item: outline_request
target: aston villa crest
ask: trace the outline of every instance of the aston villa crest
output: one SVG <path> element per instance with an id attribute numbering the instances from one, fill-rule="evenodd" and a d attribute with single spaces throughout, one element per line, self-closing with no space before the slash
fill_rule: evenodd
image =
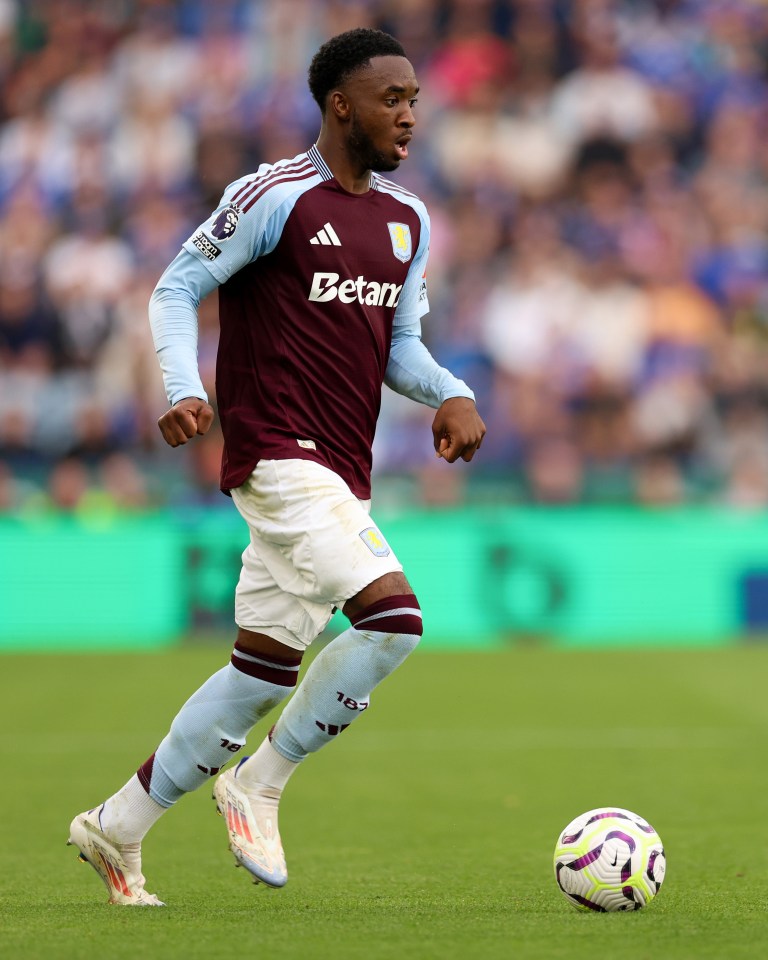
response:
<path id="1" fill-rule="evenodd" d="M 358 534 L 365 544 L 374 555 L 378 557 L 385 557 L 389 555 L 391 551 L 386 541 L 376 527 L 370 525 Z"/>
<path id="2" fill-rule="evenodd" d="M 412 243 L 410 230 L 407 224 L 395 222 L 389 222 L 388 227 L 395 257 L 404 263 L 410 260 L 412 256 Z"/>

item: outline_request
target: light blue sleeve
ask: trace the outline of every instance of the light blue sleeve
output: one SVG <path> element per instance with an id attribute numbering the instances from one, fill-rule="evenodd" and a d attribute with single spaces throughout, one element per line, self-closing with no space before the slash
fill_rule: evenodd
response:
<path id="1" fill-rule="evenodd" d="M 385 374 L 385 384 L 394 391 L 433 408 L 437 408 L 446 400 L 452 397 L 465 397 L 475 400 L 474 392 L 465 383 L 437 363 L 421 340 L 419 330 L 409 331 L 401 326 L 394 331 L 389 360 Z"/>
<path id="2" fill-rule="evenodd" d="M 473 392 L 466 384 L 437 363 L 421 340 L 421 319 L 429 310 L 425 276 L 429 247 L 429 220 L 424 206 L 413 204 L 420 216 L 422 227 L 419 247 L 409 270 L 394 317 L 392 343 L 384 381 L 386 385 L 396 392 L 433 408 L 438 408 L 446 399 L 459 396 L 475 399 Z"/>
<path id="3" fill-rule="evenodd" d="M 296 162 L 281 162 L 275 166 L 262 165 L 256 173 L 244 177 L 228 186 L 217 208 L 183 245 L 182 251 L 164 273 L 151 297 L 149 308 L 150 323 L 170 405 L 188 397 L 208 399 L 199 375 L 197 359 L 197 308 L 204 297 L 253 260 L 272 251 L 278 243 L 287 218 L 300 195 L 320 180 L 319 174 L 299 177 L 284 175 Z M 299 160 L 309 169 L 309 161 Z M 260 189 L 268 184 L 269 190 Z"/>
<path id="4" fill-rule="evenodd" d="M 202 262 L 183 249 L 162 275 L 150 299 L 149 316 L 155 347 L 160 364 L 167 396 L 171 406 L 184 398 L 195 397 L 208 401 L 208 397 L 200 378 L 198 367 L 198 326 L 197 309 L 201 300 L 218 286 L 216 279 Z"/>
<path id="5" fill-rule="evenodd" d="M 274 165 L 263 164 L 256 173 L 241 178 L 227 187 L 217 208 L 184 243 L 183 248 L 207 268 L 219 284 L 223 284 L 247 264 L 272 251 L 279 241 L 286 219 L 300 195 L 322 180 L 320 175 L 312 170 L 309 160 L 297 158 L 292 161 L 282 161 Z M 289 172 L 297 166 L 297 162 L 306 164 L 300 175 Z"/>

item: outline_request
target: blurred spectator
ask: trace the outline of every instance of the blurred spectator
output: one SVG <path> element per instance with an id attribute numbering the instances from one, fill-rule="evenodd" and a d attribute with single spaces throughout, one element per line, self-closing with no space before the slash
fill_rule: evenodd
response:
<path id="1" fill-rule="evenodd" d="M 59 512 L 73 514 L 84 510 L 91 488 L 87 469 L 81 461 L 75 458 L 69 458 L 56 463 L 51 470 L 48 481 L 46 506 Z"/>
<path id="2" fill-rule="evenodd" d="M 113 453 L 101 462 L 98 472 L 98 483 L 110 506 L 121 512 L 146 510 L 150 505 L 150 500 L 144 475 L 131 457 L 123 453 Z"/>
<path id="3" fill-rule="evenodd" d="M 532 444 L 526 462 L 527 495 L 531 502 L 543 506 L 557 506 L 578 503 L 584 496 L 584 466 L 581 453 L 573 440 L 566 437 L 542 437 Z"/>
<path id="4" fill-rule="evenodd" d="M 653 454 L 643 458 L 637 466 L 634 474 L 635 498 L 639 505 L 650 508 L 667 508 L 681 505 L 685 500 L 686 495 L 684 478 L 677 462 L 672 456 L 661 454 Z"/>
<path id="5" fill-rule="evenodd" d="M 632 141 L 651 133 L 657 127 L 657 117 L 651 88 L 643 77 L 623 64 L 618 27 L 614 14 L 614 4 L 578 0 L 572 4 L 569 19 L 576 66 L 560 80 L 553 94 L 552 108 L 556 125 L 573 145 L 598 137 L 613 137 L 622 141 Z"/>
<path id="6" fill-rule="evenodd" d="M 90 205 L 77 212 L 77 221 L 73 232 L 61 236 L 50 246 L 43 265 L 46 287 L 61 320 L 65 355 L 72 364 L 87 367 L 94 362 L 112 327 L 115 309 L 121 297 L 126 293 L 131 280 L 132 254 L 127 244 L 109 232 L 104 209 Z"/>
<path id="7" fill-rule="evenodd" d="M 29 278 L 23 276 L 16 278 L 9 275 L 0 278 L 0 357 L 9 367 L 22 364 L 24 354 L 31 349 L 38 349 L 49 356 L 51 360 L 61 352 L 60 333 L 56 315 L 51 306 L 42 299 L 40 287 Z"/>
<path id="8" fill-rule="evenodd" d="M 171 99 L 162 99 L 155 93 L 151 96 L 144 89 L 124 105 L 124 109 L 110 142 L 110 165 L 112 184 L 119 195 L 132 195 L 149 187 L 171 193 L 181 190 L 192 178 L 195 147 L 195 132 L 191 122 L 176 110 Z"/>
<path id="9" fill-rule="evenodd" d="M 580 291 L 575 275 L 574 254 L 563 244 L 557 219 L 544 212 L 535 211 L 518 218 L 513 236 L 513 246 L 500 267 L 498 279 L 491 287 L 486 304 L 480 309 L 478 319 L 485 348 L 496 365 L 502 370 L 512 374 L 540 376 L 555 374 L 553 386 L 557 390 L 558 380 L 555 371 L 565 363 L 564 353 L 576 302 Z"/>
<path id="10" fill-rule="evenodd" d="M 748 454 L 737 459 L 732 465 L 726 478 L 723 494 L 719 502 L 728 507 L 743 510 L 759 511 L 768 508 L 768 466 L 764 455 Z"/>

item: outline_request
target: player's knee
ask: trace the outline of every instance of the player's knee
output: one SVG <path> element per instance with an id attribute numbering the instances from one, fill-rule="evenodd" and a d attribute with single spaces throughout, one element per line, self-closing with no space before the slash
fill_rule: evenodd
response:
<path id="1" fill-rule="evenodd" d="M 291 646 L 263 632 L 252 631 L 239 625 L 235 649 L 235 659 L 239 653 L 244 653 L 252 657 L 257 657 L 266 662 L 266 666 L 272 665 L 276 667 L 292 667 L 297 666 L 301 663 L 303 651 Z M 239 669 L 243 669 L 242 665 L 233 659 L 233 665 Z"/>
<path id="2" fill-rule="evenodd" d="M 412 594 L 401 594 L 386 597 L 376 601 L 354 615 L 350 620 L 357 631 L 368 633 L 380 642 L 405 648 L 403 652 L 407 653 L 417 645 L 423 633 L 422 614 L 416 597 Z"/>
<path id="3" fill-rule="evenodd" d="M 355 595 L 345 602 L 342 609 L 344 613 L 353 623 L 366 609 L 379 602 L 384 602 L 391 598 L 396 598 L 410 597 L 418 610 L 418 603 L 406 578 L 402 571 L 391 571 L 374 580 Z"/>

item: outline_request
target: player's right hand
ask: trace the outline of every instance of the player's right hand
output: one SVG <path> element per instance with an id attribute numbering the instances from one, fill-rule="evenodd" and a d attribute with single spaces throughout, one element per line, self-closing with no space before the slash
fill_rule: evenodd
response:
<path id="1" fill-rule="evenodd" d="M 210 404 L 200 398 L 190 397 L 177 402 L 158 420 L 158 425 L 164 439 L 170 446 L 174 447 L 187 443 L 193 436 L 206 434 L 214 419 L 214 411 Z"/>

